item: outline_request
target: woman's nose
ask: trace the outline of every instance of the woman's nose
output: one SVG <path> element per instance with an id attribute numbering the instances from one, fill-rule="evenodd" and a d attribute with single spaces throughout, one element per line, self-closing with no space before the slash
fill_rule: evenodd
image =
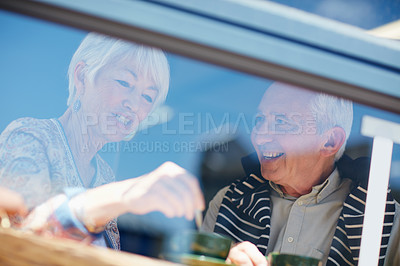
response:
<path id="1" fill-rule="evenodd" d="M 137 95 L 131 95 L 131 96 L 123 100 L 122 104 L 124 108 L 126 108 L 130 111 L 137 111 L 139 107 L 140 103 L 139 98 Z"/>

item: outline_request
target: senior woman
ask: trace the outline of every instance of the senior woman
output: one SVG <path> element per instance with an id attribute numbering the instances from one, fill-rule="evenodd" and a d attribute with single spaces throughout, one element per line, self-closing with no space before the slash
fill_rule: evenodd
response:
<path id="1" fill-rule="evenodd" d="M 192 220 L 195 210 L 204 208 L 203 198 L 197 180 L 183 169 L 172 163 L 167 163 L 145 176 L 114 183 L 115 177 L 112 170 L 97 152 L 107 143 L 131 139 L 141 122 L 159 105 L 165 100 L 169 85 L 169 65 L 162 50 L 155 49 L 94 33 L 89 33 L 73 56 L 69 68 L 69 96 L 65 113 L 57 119 L 45 119 L 23 118 L 13 121 L 0 136 L 0 185 L 16 191 L 22 195 L 29 210 L 38 206 L 25 221 L 26 227 L 39 231 L 57 228 L 65 235 L 72 236 L 79 229 L 81 240 L 86 236 L 94 236 L 96 245 L 106 245 L 119 250 L 119 236 L 115 217 L 126 212 L 141 214 L 153 211 L 161 211 L 170 217 L 183 215 Z M 105 228 L 104 238 L 98 235 Z M 64 188 L 76 188 L 67 192 Z"/>

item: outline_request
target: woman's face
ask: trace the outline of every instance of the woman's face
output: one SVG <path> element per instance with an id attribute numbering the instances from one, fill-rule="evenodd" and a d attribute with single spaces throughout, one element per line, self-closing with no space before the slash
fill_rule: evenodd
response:
<path id="1" fill-rule="evenodd" d="M 84 91 L 81 97 L 82 111 L 86 126 L 82 133 L 89 134 L 91 138 L 99 139 L 108 142 L 116 142 L 120 141 L 131 132 L 137 130 L 139 124 L 149 114 L 158 95 L 159 91 L 155 84 L 151 79 L 144 77 L 134 64 L 134 60 L 124 60 L 109 64 L 100 69 L 92 83 L 85 79 L 84 82 Z"/>

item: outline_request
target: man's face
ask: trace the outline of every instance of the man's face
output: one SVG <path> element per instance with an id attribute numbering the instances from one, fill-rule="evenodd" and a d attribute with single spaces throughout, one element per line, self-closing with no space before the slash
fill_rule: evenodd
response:
<path id="1" fill-rule="evenodd" d="M 317 134 L 315 115 L 309 111 L 310 102 L 315 95 L 315 93 L 296 88 L 288 85 L 278 83 L 274 83 L 265 93 L 258 107 L 258 114 L 256 118 L 256 124 L 252 132 L 252 142 L 255 148 L 261 165 L 261 173 L 264 178 L 282 186 L 311 188 L 315 184 L 316 180 L 311 178 L 322 167 L 320 149 L 324 144 L 321 136 Z"/>

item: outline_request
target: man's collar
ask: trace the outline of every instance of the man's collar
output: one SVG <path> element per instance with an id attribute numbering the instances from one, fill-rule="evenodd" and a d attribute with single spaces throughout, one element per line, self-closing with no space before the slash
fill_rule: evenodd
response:
<path id="1" fill-rule="evenodd" d="M 366 157 L 360 157 L 354 160 L 347 155 L 343 154 L 343 156 L 336 162 L 336 166 L 339 172 L 340 178 L 348 178 L 352 180 L 356 185 L 361 185 L 367 187 L 370 165 L 370 158 Z"/>
<path id="2" fill-rule="evenodd" d="M 359 185 L 367 186 L 369 173 L 370 163 L 370 158 L 366 157 L 361 157 L 354 160 L 347 155 L 343 154 L 343 156 L 336 163 L 336 167 L 340 178 L 338 178 L 339 182 L 342 178 L 348 178 L 352 180 L 354 184 Z M 253 174 L 261 178 L 262 178 L 261 172 L 261 168 L 258 157 L 256 152 L 254 152 L 249 155 L 242 158 L 241 160 L 243 168 L 247 176 Z"/>
<path id="3" fill-rule="evenodd" d="M 307 198 L 311 197 L 315 197 L 316 199 L 316 203 L 320 202 L 322 200 L 328 196 L 333 192 L 340 186 L 341 182 L 341 178 L 340 178 L 338 170 L 335 168 L 333 172 L 328 176 L 323 183 L 313 186 L 311 192 L 308 193 L 302 196 L 307 196 Z M 277 192 L 281 198 L 285 198 L 291 200 L 296 200 L 296 197 L 293 197 L 286 194 L 281 190 L 280 186 L 276 184 L 271 181 L 269 181 L 270 186 L 273 190 Z"/>
<path id="4" fill-rule="evenodd" d="M 246 175 L 247 176 L 251 176 L 249 175 L 253 174 L 259 177 L 262 177 L 261 172 L 261 166 L 256 152 L 254 152 L 249 155 L 241 158 L 241 162 Z"/>

